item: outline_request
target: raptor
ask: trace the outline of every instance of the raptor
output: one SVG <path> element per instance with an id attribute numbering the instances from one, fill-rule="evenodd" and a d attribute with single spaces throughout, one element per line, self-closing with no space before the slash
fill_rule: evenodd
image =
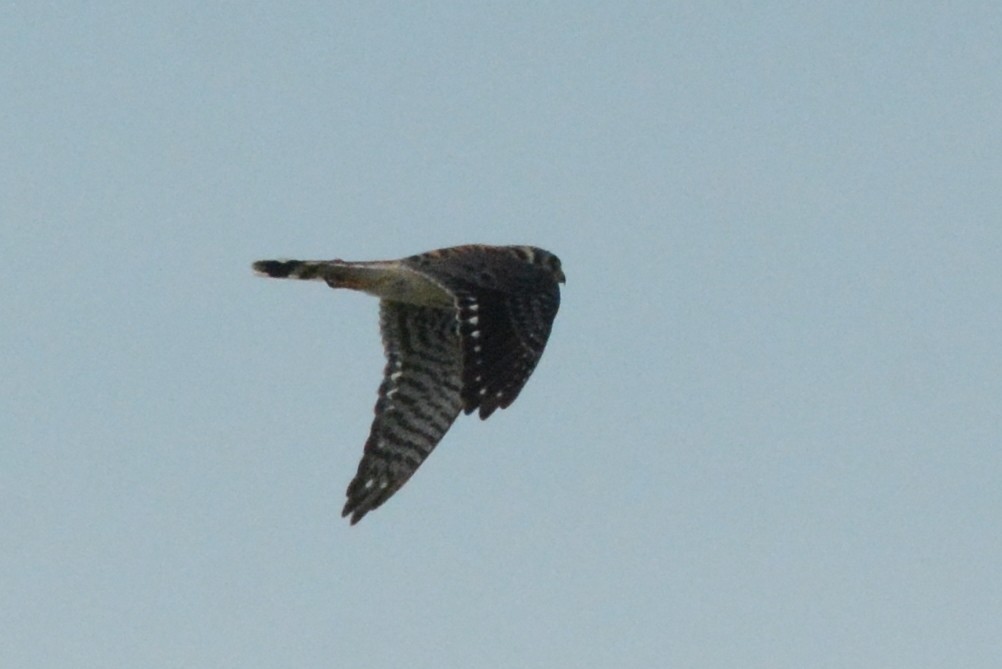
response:
<path id="1" fill-rule="evenodd" d="M 356 475 L 347 488 L 347 500 L 342 512 L 354 524 L 393 495 L 407 481 L 438 444 L 461 411 L 487 419 L 495 410 L 507 408 L 517 397 L 543 354 L 560 301 L 559 285 L 565 281 L 560 261 L 555 254 L 533 246 L 464 245 L 436 250 L 396 260 L 357 262 L 342 261 L 263 260 L 253 263 L 253 270 L 266 277 L 325 281 L 330 287 L 363 291 L 380 298 L 380 326 L 386 364 L 375 407 L 375 415 Z"/>

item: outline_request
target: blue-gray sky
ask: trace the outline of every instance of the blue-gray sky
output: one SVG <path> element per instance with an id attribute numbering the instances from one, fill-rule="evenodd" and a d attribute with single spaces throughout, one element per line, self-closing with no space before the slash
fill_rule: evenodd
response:
<path id="1" fill-rule="evenodd" d="M 999 667 L 1002 657 L 1002 9 L 998 3 L 434 3 L 21 3 L 0 6 L 0 196 L 2 395 L 0 421 L 0 665 L 7 667 L 876 667 Z M 253 278 L 249 263 L 265 257 L 384 259 L 467 242 L 536 244 L 561 255 L 568 279 L 547 353 L 516 404 L 485 422 L 463 417 L 404 490 L 354 528 L 338 516 L 367 432 L 382 366 L 375 299 L 316 286 Z"/>

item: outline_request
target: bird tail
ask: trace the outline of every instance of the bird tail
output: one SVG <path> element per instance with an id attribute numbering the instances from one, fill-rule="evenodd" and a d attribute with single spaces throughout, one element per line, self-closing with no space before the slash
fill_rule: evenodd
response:
<path id="1" fill-rule="evenodd" d="M 286 260 L 264 260 L 253 263 L 253 269 L 258 275 L 267 277 L 325 281 L 331 288 L 344 288 L 364 291 L 382 297 L 393 296 L 392 290 L 385 285 L 392 280 L 397 271 L 392 262 L 379 261 L 365 262 L 348 262 L 335 259 L 318 261 Z"/>
<path id="2" fill-rule="evenodd" d="M 274 260 L 262 260 L 253 263 L 253 270 L 260 275 L 275 278 L 284 278 L 306 280 L 327 280 L 330 269 L 332 265 L 331 261 Z"/>

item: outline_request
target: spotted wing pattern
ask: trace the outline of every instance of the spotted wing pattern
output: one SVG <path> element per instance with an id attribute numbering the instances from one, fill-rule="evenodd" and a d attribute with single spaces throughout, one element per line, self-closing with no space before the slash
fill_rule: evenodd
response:
<path id="1" fill-rule="evenodd" d="M 507 408 L 518 396 L 542 355 L 560 302 L 559 282 L 564 278 L 558 260 L 548 252 L 532 247 L 490 247 L 471 245 L 445 249 L 407 258 L 404 262 L 418 269 L 440 283 L 454 295 L 460 326 L 460 343 L 463 361 L 462 388 L 463 410 L 468 414 L 478 410 L 481 418 L 486 420 L 497 408 Z M 548 258 L 554 265 L 547 267 Z"/>
<path id="2" fill-rule="evenodd" d="M 404 484 L 440 441 L 462 409 L 462 358 L 459 346 L 455 311 L 386 300 L 382 300 L 380 310 L 381 333 L 387 361 L 375 408 L 375 416 L 357 473 L 347 490 L 347 501 L 341 515 L 350 516 L 354 525 L 368 512 L 380 506 Z"/>
<path id="3" fill-rule="evenodd" d="M 463 356 L 463 410 L 468 414 L 479 409 L 480 419 L 486 419 L 498 408 L 507 408 L 516 399 L 541 357 L 559 304 L 559 295 L 547 292 L 506 294 L 498 290 L 461 291 L 457 295 Z"/>

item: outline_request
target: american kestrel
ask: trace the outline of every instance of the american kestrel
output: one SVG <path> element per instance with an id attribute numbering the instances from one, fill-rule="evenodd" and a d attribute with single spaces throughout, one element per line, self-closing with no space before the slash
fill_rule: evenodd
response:
<path id="1" fill-rule="evenodd" d="M 342 517 L 350 514 L 352 525 L 386 501 L 403 485 L 437 445 L 462 409 L 467 414 L 477 411 L 483 420 L 499 408 L 507 408 L 517 397 L 543 353 L 560 300 L 559 284 L 565 281 L 559 258 L 550 252 L 531 246 L 466 245 L 437 250 L 392 261 L 350 262 L 335 259 L 324 261 L 266 260 L 253 263 L 256 273 L 269 277 L 324 281 L 331 287 L 359 290 L 380 297 L 380 326 L 386 362 L 372 424 L 356 476 L 349 485 Z"/>

